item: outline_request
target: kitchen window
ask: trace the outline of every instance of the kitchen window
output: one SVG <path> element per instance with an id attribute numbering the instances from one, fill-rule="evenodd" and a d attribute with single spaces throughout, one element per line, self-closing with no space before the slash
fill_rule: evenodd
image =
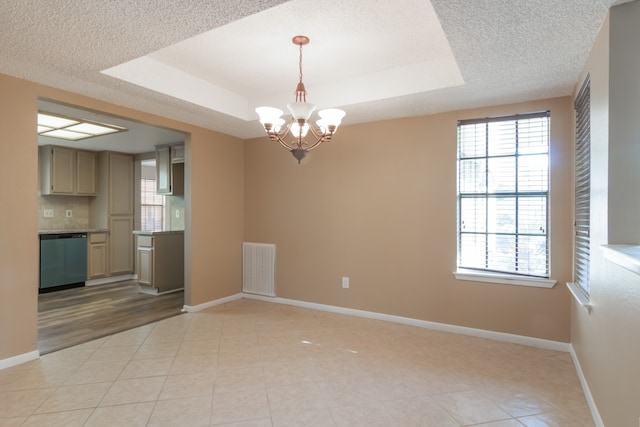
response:
<path id="1" fill-rule="evenodd" d="M 517 277 L 538 279 L 549 279 L 549 206 L 549 111 L 503 117 L 458 121 L 458 149 L 457 164 L 458 178 L 457 201 L 457 278 L 465 280 L 478 280 L 478 275 L 489 275 L 503 280 L 480 280 L 502 283 Z M 535 286 L 551 287 L 548 280 L 544 284 Z"/>
<path id="2" fill-rule="evenodd" d="M 156 194 L 156 179 L 142 179 L 141 181 L 141 229 L 147 231 L 159 231 L 163 230 L 165 203 L 165 196 Z"/>

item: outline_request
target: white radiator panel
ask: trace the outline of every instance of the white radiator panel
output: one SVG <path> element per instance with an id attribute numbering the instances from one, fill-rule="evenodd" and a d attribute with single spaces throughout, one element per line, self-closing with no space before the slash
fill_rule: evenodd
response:
<path id="1" fill-rule="evenodd" d="M 243 292 L 248 293 L 275 297 L 275 258 L 276 248 L 275 244 L 253 243 L 243 242 Z"/>

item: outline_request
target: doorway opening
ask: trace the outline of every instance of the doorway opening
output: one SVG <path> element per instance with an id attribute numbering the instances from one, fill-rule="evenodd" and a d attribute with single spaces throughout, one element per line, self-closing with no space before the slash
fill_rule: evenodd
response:
<path id="1" fill-rule="evenodd" d="M 163 201 L 161 216 L 165 217 L 150 230 L 147 212 L 150 207 L 142 192 L 144 165 L 154 164 L 159 147 L 182 147 L 182 158 L 174 158 L 183 174 L 180 179 L 191 172 L 185 162 L 184 152 L 189 136 L 183 132 L 142 123 L 134 120 L 46 99 L 38 99 L 38 110 L 53 116 L 125 129 L 121 131 L 79 139 L 65 139 L 38 133 L 39 166 L 41 190 L 38 195 L 38 235 L 72 232 L 86 233 L 87 267 L 85 286 L 56 290 L 38 296 L 38 347 L 41 354 L 47 353 L 179 314 L 184 306 L 184 251 L 175 254 L 175 265 L 170 272 L 163 270 L 140 270 L 153 267 L 152 258 L 140 256 L 138 241 L 141 232 L 168 233 L 184 245 L 185 212 L 188 208 L 184 192 L 154 197 Z M 163 259 L 155 264 L 164 266 L 168 263 Z M 145 246 L 143 255 L 153 254 Z M 167 275 L 171 276 L 169 285 L 165 284 Z M 161 290 L 154 286 L 163 282 Z M 172 215 L 179 217 L 171 221 Z"/>

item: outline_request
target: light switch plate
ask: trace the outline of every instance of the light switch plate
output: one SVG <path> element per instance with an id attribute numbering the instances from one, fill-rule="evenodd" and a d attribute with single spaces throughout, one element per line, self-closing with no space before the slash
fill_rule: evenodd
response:
<path id="1" fill-rule="evenodd" d="M 349 277 L 342 277 L 342 288 L 349 288 Z"/>
<path id="2" fill-rule="evenodd" d="M 54 213 L 53 209 L 43 209 L 43 217 L 46 218 L 52 218 L 54 217 Z"/>
<path id="3" fill-rule="evenodd" d="M 72 214 L 72 210 L 66 210 L 66 212 L 65 213 L 67 218 L 71 218 L 73 216 Z"/>

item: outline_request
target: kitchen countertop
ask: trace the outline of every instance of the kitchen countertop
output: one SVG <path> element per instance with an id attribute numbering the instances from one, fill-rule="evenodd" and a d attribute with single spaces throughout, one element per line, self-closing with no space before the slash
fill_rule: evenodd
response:
<path id="1" fill-rule="evenodd" d="M 138 235 L 142 235 L 149 236 L 167 234 L 177 234 L 184 233 L 184 230 L 177 230 L 157 231 L 149 231 L 139 230 L 135 230 L 134 229 L 133 234 Z"/>
<path id="2" fill-rule="evenodd" d="M 110 231 L 106 228 L 83 228 L 81 229 L 67 229 L 45 230 L 38 230 L 38 235 L 49 234 L 55 234 L 78 233 L 104 233 Z"/>

